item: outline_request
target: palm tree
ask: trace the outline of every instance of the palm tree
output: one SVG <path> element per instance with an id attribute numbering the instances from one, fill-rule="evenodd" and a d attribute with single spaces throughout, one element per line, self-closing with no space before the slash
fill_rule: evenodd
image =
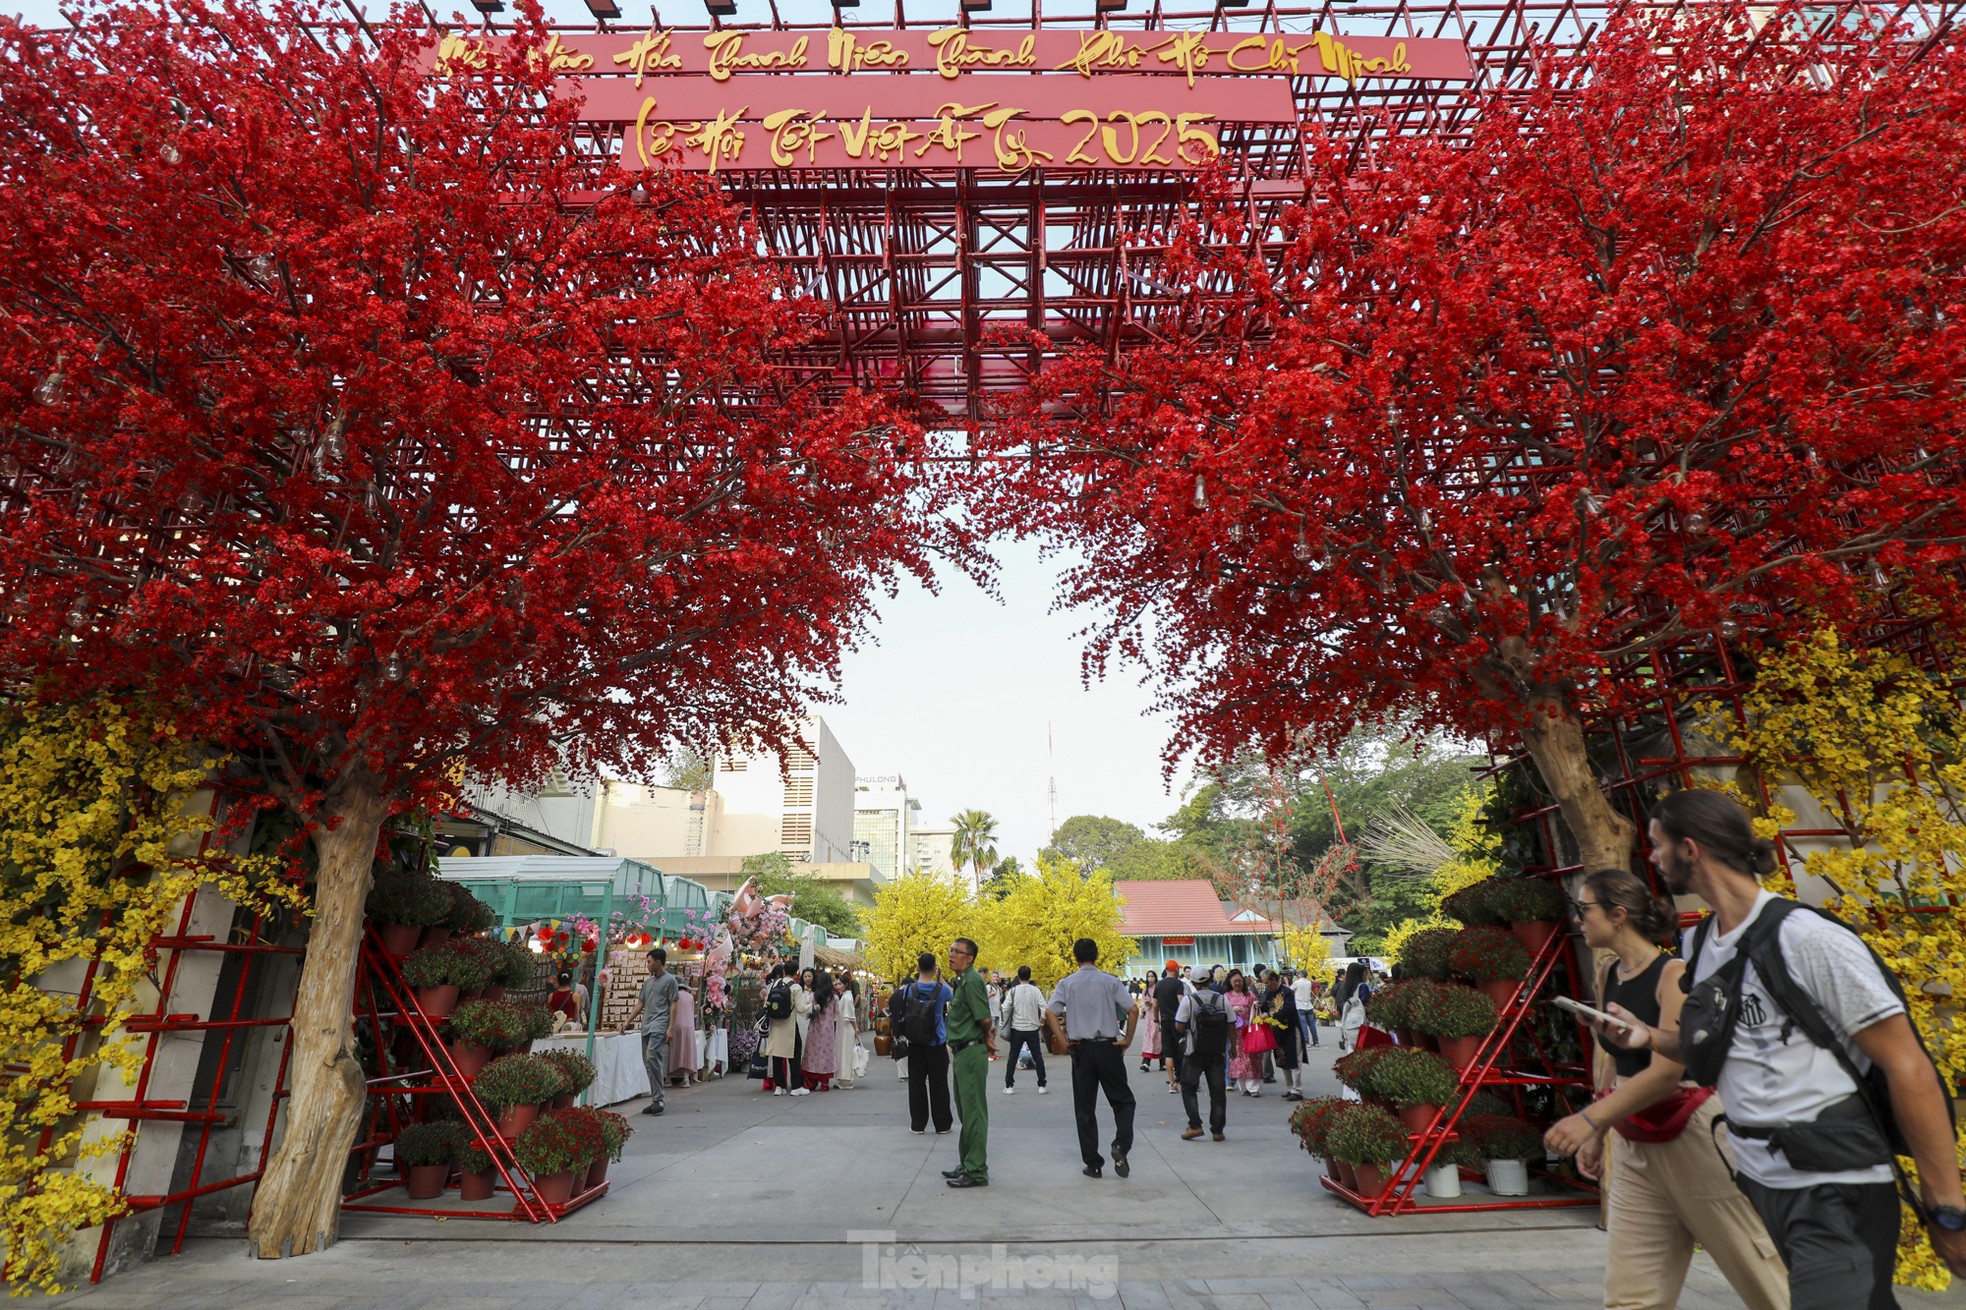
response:
<path id="1" fill-rule="evenodd" d="M 968 866 L 973 872 L 974 885 L 980 886 L 985 869 L 996 861 L 997 853 L 994 838 L 998 823 L 988 812 L 970 808 L 952 817 L 951 822 L 955 828 L 951 845 L 951 862 L 958 869 Z"/>

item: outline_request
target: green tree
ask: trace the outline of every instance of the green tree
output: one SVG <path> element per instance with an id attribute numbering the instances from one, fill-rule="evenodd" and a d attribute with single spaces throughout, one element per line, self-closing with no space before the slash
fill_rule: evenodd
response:
<path id="1" fill-rule="evenodd" d="M 1114 881 L 1145 880 L 1215 880 L 1224 867 L 1206 848 L 1197 843 L 1147 838 L 1121 852 L 1107 867 Z"/>
<path id="2" fill-rule="evenodd" d="M 979 897 L 994 901 L 1002 901 L 1019 879 L 1027 875 L 1016 855 L 1010 855 L 998 860 L 987 877 L 978 886 Z"/>
<path id="3" fill-rule="evenodd" d="M 975 885 L 981 886 L 987 869 L 997 861 L 995 838 L 997 822 L 988 812 L 977 809 L 967 809 L 950 818 L 955 830 L 951 843 L 951 863 L 956 869 L 970 868 Z"/>
<path id="4" fill-rule="evenodd" d="M 675 789 L 691 791 L 707 791 L 714 785 L 714 771 L 710 757 L 693 749 L 683 749 L 672 754 L 665 764 L 664 786 Z"/>
<path id="5" fill-rule="evenodd" d="M 1013 972 L 1021 965 L 1031 966 L 1034 982 L 1047 990 L 1074 967 L 1073 942 L 1085 936 L 1098 943 L 1101 967 L 1116 970 L 1137 952 L 1137 942 L 1122 931 L 1123 906 L 1113 889 L 1111 878 L 1102 870 L 1082 871 L 1075 862 L 1039 855 L 1037 872 L 1019 877 L 1002 901 L 982 904 L 977 915 L 978 937 L 983 968 Z"/>
<path id="6" fill-rule="evenodd" d="M 1051 844 L 1040 852 L 1039 861 L 1071 861 L 1087 874 L 1096 870 L 1109 868 L 1130 849 L 1148 840 L 1143 830 L 1133 824 L 1104 816 L 1075 815 L 1064 821 L 1054 833 Z"/>
<path id="7" fill-rule="evenodd" d="M 781 851 L 746 857 L 741 867 L 742 874 L 756 879 L 758 892 L 763 895 L 791 894 L 789 914 L 821 926 L 833 937 L 859 937 L 862 926 L 862 910 L 836 889 L 814 875 L 801 869 Z"/>

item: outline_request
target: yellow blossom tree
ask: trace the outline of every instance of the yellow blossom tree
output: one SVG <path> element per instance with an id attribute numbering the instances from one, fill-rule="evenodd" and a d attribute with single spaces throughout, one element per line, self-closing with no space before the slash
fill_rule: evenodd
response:
<path id="1" fill-rule="evenodd" d="M 1084 936 L 1098 943 L 1100 967 L 1116 971 L 1139 950 L 1137 942 L 1122 930 L 1123 906 L 1104 869 L 1082 877 L 1077 861 L 1039 856 L 1037 871 L 1018 879 L 1003 900 L 985 907 L 979 923 L 982 967 L 1013 974 L 1022 965 L 1031 966 L 1034 982 L 1047 991 L 1074 967 L 1073 942 Z"/>
<path id="2" fill-rule="evenodd" d="M 863 952 L 873 970 L 893 982 L 914 976 L 918 955 L 925 950 L 942 959 L 951 940 L 957 936 L 979 937 L 977 903 L 967 890 L 952 880 L 917 868 L 878 887 L 873 908 L 864 914 Z"/>
<path id="3" fill-rule="evenodd" d="M 169 929 L 185 896 L 203 882 L 238 902 L 271 909 L 269 897 L 298 906 L 299 891 L 271 879 L 278 863 L 268 857 L 231 857 L 220 867 L 197 857 L 197 837 L 211 829 L 210 805 L 188 802 L 218 764 L 158 716 L 103 700 L 86 708 L 14 704 L 0 711 L 0 1122 L 0 1234 L 11 1291 L 57 1291 L 68 1236 L 123 1212 L 122 1196 L 75 1166 L 121 1149 L 128 1134 L 88 1138 L 86 1118 L 75 1109 L 78 1088 L 115 1075 L 133 1082 L 141 1057 L 140 1041 L 123 1030 L 152 964 L 150 942 Z M 59 987 L 37 985 L 53 971 L 95 961 L 88 1015 Z"/>
<path id="4" fill-rule="evenodd" d="M 1313 926 L 1307 927 L 1286 922 L 1282 926 L 1279 944 L 1288 967 L 1314 977 L 1321 977 L 1328 973 L 1332 956 L 1328 939 Z"/>
<path id="5" fill-rule="evenodd" d="M 1966 1074 L 1966 1030 L 1958 1022 L 1957 998 L 1966 994 L 1966 880 L 1956 861 L 1966 846 L 1966 715 L 1947 678 L 1932 676 L 1893 652 L 1851 648 L 1827 628 L 1763 660 L 1745 706 L 1750 730 L 1734 742 L 1760 769 L 1769 785 L 1799 784 L 1844 832 L 1845 842 L 1805 855 L 1804 869 L 1832 887 L 1828 907 L 1856 929 L 1903 981 L 1912 1017 L 1924 1034 L 1947 1086 L 1956 1086 Z M 1906 1210 L 1897 1280 L 1916 1286 L 1943 1290 L 1951 1279 Z M 1792 891 L 1780 871 L 1769 883 L 1777 891 Z M 1766 835 L 1786 819 L 1779 813 L 1763 823 Z"/>

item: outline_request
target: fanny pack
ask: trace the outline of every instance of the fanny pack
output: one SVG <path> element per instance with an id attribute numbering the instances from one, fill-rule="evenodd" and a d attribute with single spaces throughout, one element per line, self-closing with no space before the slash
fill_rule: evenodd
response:
<path id="1" fill-rule="evenodd" d="M 1670 1142 L 1679 1136 L 1695 1113 L 1715 1093 L 1711 1087 L 1680 1087 L 1672 1094 L 1644 1109 L 1628 1115 L 1614 1122 L 1612 1126 L 1619 1135 L 1634 1143 L 1657 1144 Z M 1613 1089 L 1604 1089 L 1594 1099 L 1600 1100 L 1609 1095 Z"/>
<path id="2" fill-rule="evenodd" d="M 1810 1173 L 1832 1173 L 1854 1171 L 1895 1163 L 1892 1146 L 1862 1097 L 1854 1094 L 1824 1108 L 1815 1121 L 1765 1127 L 1729 1121 L 1729 1132 L 1738 1137 L 1767 1142 L 1769 1150 L 1781 1153 L 1792 1168 Z"/>

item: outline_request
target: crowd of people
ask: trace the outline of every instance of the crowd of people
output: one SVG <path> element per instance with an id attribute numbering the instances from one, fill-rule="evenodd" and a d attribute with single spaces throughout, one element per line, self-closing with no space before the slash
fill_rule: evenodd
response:
<path id="1" fill-rule="evenodd" d="M 1617 1310 L 1663 1310 L 1677 1304 L 1695 1246 L 1704 1246 L 1750 1310 L 1884 1310 L 1897 1304 L 1891 1289 L 1903 1198 L 1929 1233 L 1936 1255 L 1957 1274 L 1966 1274 L 1966 1198 L 1956 1160 L 1951 1101 L 1913 1024 L 1896 974 L 1842 921 L 1761 888 L 1775 856 L 1738 803 L 1714 791 L 1684 791 L 1661 800 L 1651 818 L 1653 858 L 1665 887 L 1713 907 L 1674 957 L 1677 911 L 1628 870 L 1595 870 L 1577 882 L 1571 912 L 1584 942 L 1603 962 L 1593 997 L 1602 1015 L 1592 1021 L 1613 1072 L 1594 1102 L 1549 1127 L 1545 1145 L 1606 1182 L 1609 1243 L 1604 1304 Z M 1009 978 L 978 972 L 974 942 L 955 938 L 944 962 L 922 953 L 915 976 L 865 1008 L 887 1023 L 914 1134 L 961 1132 L 950 1188 L 988 1187 L 988 1066 L 1004 1054 L 1003 1095 L 1015 1095 L 1018 1072 L 1028 1064 L 1040 1095 L 1049 1092 L 1046 1055 L 1068 1059 L 1083 1173 L 1129 1176 L 1136 1105 L 1126 1068 L 1137 1036 L 1141 1072 L 1162 1068 L 1185 1113 L 1180 1139 L 1226 1141 L 1229 1087 L 1250 1098 L 1280 1079 L 1285 1100 L 1302 1100 L 1302 1065 L 1329 1022 L 1341 1050 L 1357 1048 L 1375 979 L 1360 960 L 1328 983 L 1272 968 L 1185 968 L 1173 961 L 1134 985 L 1100 969 L 1094 941 L 1075 942 L 1075 964 L 1046 997 L 1025 967 Z M 789 1096 L 851 1084 L 861 1009 L 853 981 L 783 966 L 767 981 L 766 1087 Z M 658 952 L 642 1009 L 651 1062 L 665 1057 L 657 1037 L 675 1001 Z M 1113 1119 L 1111 1137 L 1101 1142 L 1099 1101 Z M 1917 1174 L 1902 1172 L 1897 1156 L 1911 1156 Z"/>

